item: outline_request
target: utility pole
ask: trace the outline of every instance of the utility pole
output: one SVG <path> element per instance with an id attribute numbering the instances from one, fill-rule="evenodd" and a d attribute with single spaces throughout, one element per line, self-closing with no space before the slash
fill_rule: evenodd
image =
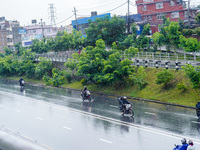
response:
<path id="1" fill-rule="evenodd" d="M 190 10 L 190 0 L 188 0 L 188 19 L 189 27 L 191 25 L 190 18 L 191 17 Z"/>
<path id="2" fill-rule="evenodd" d="M 76 13 L 78 10 L 77 11 L 75 7 L 74 6 L 74 11 L 71 12 L 74 12 L 76 23 L 76 30 L 78 30 L 77 27 L 77 17 Z"/>
<path id="3" fill-rule="evenodd" d="M 55 15 L 55 9 L 54 4 L 49 4 L 50 6 L 49 11 L 50 9 L 50 11 L 51 25 L 55 27 L 56 26 Z"/>
<path id="4" fill-rule="evenodd" d="M 128 29 L 128 34 L 130 34 L 130 11 L 129 10 L 130 0 L 128 0 L 128 27 L 127 31 Z"/>
<path id="5" fill-rule="evenodd" d="M 43 39 L 45 36 L 44 35 L 44 31 L 42 19 L 41 18 L 41 23 L 42 31 Z"/>

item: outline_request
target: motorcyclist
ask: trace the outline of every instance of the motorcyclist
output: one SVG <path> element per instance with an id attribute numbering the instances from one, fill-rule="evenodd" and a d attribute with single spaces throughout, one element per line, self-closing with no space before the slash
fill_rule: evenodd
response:
<path id="1" fill-rule="evenodd" d="M 84 97 L 88 96 L 86 95 L 88 94 L 86 94 L 88 89 L 87 88 L 85 85 L 84 88 L 82 92 L 83 92 Z"/>
<path id="2" fill-rule="evenodd" d="M 122 114 L 126 113 L 125 112 L 126 106 L 126 104 L 130 104 L 130 102 L 128 101 L 126 96 L 122 97 L 121 96 L 122 104 Z"/>
<path id="3" fill-rule="evenodd" d="M 22 81 L 23 81 L 25 80 L 21 77 L 19 80 L 20 86 L 22 86 Z"/>
<path id="4" fill-rule="evenodd" d="M 185 138 L 181 140 L 182 145 L 178 145 L 172 150 L 187 150 L 187 148 L 189 145 L 188 146 L 187 142 Z"/>
<path id="5" fill-rule="evenodd" d="M 188 147 L 187 150 L 195 150 L 195 147 L 192 140 L 189 140 L 188 144 L 190 145 Z"/>

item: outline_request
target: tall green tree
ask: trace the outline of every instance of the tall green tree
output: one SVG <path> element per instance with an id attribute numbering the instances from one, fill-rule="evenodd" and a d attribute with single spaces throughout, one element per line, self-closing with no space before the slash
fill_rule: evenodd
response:
<path id="1" fill-rule="evenodd" d="M 198 13 L 195 18 L 197 24 L 198 23 L 200 26 L 200 13 Z"/>
<path id="2" fill-rule="evenodd" d="M 120 18 L 116 16 L 109 18 L 108 16 L 104 18 L 98 18 L 94 21 L 96 22 L 90 22 L 89 28 L 85 30 L 87 31 L 86 32 L 87 38 L 86 36 L 86 41 L 88 45 L 95 46 L 95 42 L 100 39 L 102 39 L 105 41 L 106 45 L 111 46 L 113 42 L 117 42 L 116 41 L 120 42 L 124 41 L 125 37 L 126 37 L 125 33 L 126 29 L 125 24 L 125 20 Z"/>

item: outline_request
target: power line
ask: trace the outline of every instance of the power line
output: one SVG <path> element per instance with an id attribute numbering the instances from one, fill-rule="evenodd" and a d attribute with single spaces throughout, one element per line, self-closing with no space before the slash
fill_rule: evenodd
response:
<path id="1" fill-rule="evenodd" d="M 72 15 L 66 19 L 58 23 L 56 24 L 58 24 L 62 23 L 66 21 L 74 16 L 74 14 Z"/>
<path id="2" fill-rule="evenodd" d="M 119 8 L 126 4 L 128 2 L 126 2 L 121 5 L 115 8 L 105 12 L 104 13 L 110 12 Z M 101 14 L 103 14 L 102 12 Z"/>

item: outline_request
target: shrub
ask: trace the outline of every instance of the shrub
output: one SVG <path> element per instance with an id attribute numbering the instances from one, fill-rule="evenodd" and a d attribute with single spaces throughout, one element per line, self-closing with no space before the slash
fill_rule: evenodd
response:
<path id="1" fill-rule="evenodd" d="M 87 84 L 87 79 L 83 78 L 81 81 L 81 83 L 83 86 Z"/>
<path id="2" fill-rule="evenodd" d="M 187 36 L 191 36 L 193 34 L 193 30 L 191 29 L 183 29 L 182 31 L 182 35 Z"/>
<path id="3" fill-rule="evenodd" d="M 177 89 L 184 91 L 183 92 L 187 90 L 188 88 L 183 82 L 182 83 L 178 83 L 177 85 Z"/>
<path id="4" fill-rule="evenodd" d="M 45 58 L 40 58 L 40 63 L 36 66 L 35 73 L 35 77 L 39 79 L 41 79 L 45 73 L 50 73 L 52 69 L 52 64 L 51 60 L 49 60 Z"/>
<path id="5" fill-rule="evenodd" d="M 156 80 L 156 84 L 163 84 L 163 82 L 166 89 L 166 84 L 170 82 L 174 77 L 172 73 L 171 72 L 167 70 L 162 70 L 164 71 L 159 72 L 156 74 L 157 78 Z"/>

